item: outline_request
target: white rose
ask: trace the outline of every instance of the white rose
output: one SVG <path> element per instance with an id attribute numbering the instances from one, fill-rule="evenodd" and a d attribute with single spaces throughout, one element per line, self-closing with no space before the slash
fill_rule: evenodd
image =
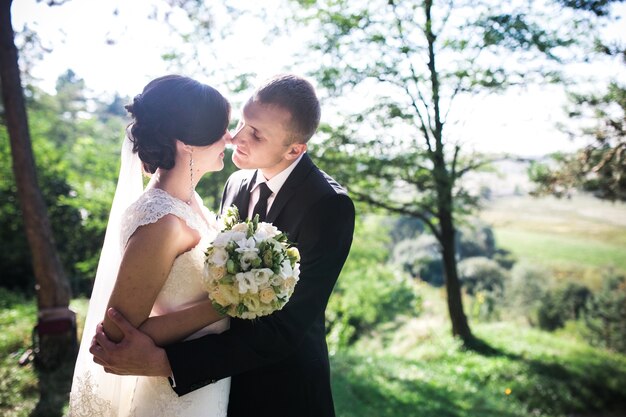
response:
<path id="1" fill-rule="evenodd" d="M 228 285 L 219 285 L 211 290 L 211 297 L 218 303 L 223 306 L 233 305 L 238 303 L 240 298 L 236 290 L 232 286 Z"/>
<path id="2" fill-rule="evenodd" d="M 219 280 L 225 276 L 226 274 L 226 269 L 224 265 L 220 266 L 214 266 L 209 269 L 209 271 L 210 279 L 215 281 Z"/>
<path id="3" fill-rule="evenodd" d="M 260 302 L 257 296 L 256 295 L 252 296 L 248 295 L 241 298 L 244 305 L 248 308 L 249 312 L 253 312 L 255 313 L 259 310 L 260 306 Z"/>
<path id="4" fill-rule="evenodd" d="M 234 232 L 231 230 L 225 231 L 218 234 L 212 243 L 216 247 L 222 247 L 222 248 L 227 246 L 229 242 L 234 241 L 238 241 L 245 238 L 247 234 L 240 232 Z"/>
<path id="5" fill-rule="evenodd" d="M 231 239 L 232 233 L 231 231 L 225 231 L 218 234 L 212 243 L 213 247 L 224 247 L 228 244 Z"/>
<path id="6" fill-rule="evenodd" d="M 269 223 L 262 222 L 258 224 L 258 227 L 254 235 L 254 238 L 257 242 L 272 238 L 278 235 L 280 233 L 276 227 Z"/>
<path id="7" fill-rule="evenodd" d="M 245 223 L 239 223 L 232 227 L 231 231 L 234 232 L 238 232 L 242 233 L 247 234 L 248 229 L 248 225 Z"/>
<path id="8" fill-rule="evenodd" d="M 271 287 L 269 287 L 262 289 L 259 293 L 259 297 L 261 302 L 263 303 L 268 304 L 275 299 L 276 299 L 276 295 L 274 291 Z"/>
<path id="9" fill-rule="evenodd" d="M 214 247 L 210 258 L 210 262 L 214 264 L 216 267 L 225 266 L 228 259 L 228 252 L 222 247 Z"/>

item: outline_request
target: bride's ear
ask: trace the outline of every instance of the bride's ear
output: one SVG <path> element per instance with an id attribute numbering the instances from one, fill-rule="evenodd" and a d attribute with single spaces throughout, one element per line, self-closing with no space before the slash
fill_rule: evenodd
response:
<path id="1" fill-rule="evenodd" d="M 194 151 L 191 145 L 186 144 L 179 140 L 176 140 L 176 148 L 177 154 L 190 154 Z"/>

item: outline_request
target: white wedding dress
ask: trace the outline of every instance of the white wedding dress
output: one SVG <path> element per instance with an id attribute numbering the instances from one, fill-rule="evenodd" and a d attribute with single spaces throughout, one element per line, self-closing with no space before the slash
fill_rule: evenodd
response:
<path id="1" fill-rule="evenodd" d="M 155 377 L 118 376 L 107 374 L 96 367 L 81 369 L 76 367 L 70 402 L 70 416 L 111 417 L 156 417 L 163 416 L 192 417 L 196 416 L 211 417 L 226 417 L 230 386 L 230 378 L 226 378 L 180 397 L 172 389 L 167 378 Z M 190 206 L 159 189 L 150 189 L 143 193 L 140 198 L 127 209 L 121 224 L 121 247 L 123 248 L 130 237 L 138 227 L 155 222 L 167 214 L 175 215 L 186 222 L 188 226 L 198 231 L 201 237 L 200 243 L 194 248 L 176 258 L 168 277 L 154 304 L 153 314 L 161 315 L 184 308 L 186 305 L 206 298 L 208 293 L 203 289 L 201 278 L 204 265 L 204 250 L 217 234 L 218 228 L 214 215 L 201 205 L 208 223 L 193 211 Z M 227 318 L 206 327 L 187 338 L 192 339 L 210 333 L 220 333 L 228 328 L 229 322 Z"/>

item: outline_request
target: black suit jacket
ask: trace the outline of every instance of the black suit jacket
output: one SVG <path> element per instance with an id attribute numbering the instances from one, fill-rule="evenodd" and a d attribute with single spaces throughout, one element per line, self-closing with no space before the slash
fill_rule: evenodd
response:
<path id="1" fill-rule="evenodd" d="M 228 416 L 233 417 L 307 417 L 335 416 L 330 384 L 329 362 L 325 337 L 325 321 L 324 314 L 327 302 L 350 249 L 354 228 L 354 205 L 341 186 L 315 166 L 306 153 L 288 178 L 274 200 L 266 219 L 287 235 L 301 253 L 301 268 L 300 279 L 289 302 L 280 311 L 256 320 L 231 319 L 230 329 L 226 332 L 168 346 L 166 350 L 176 381 L 175 390 L 180 396 L 227 376 L 232 376 Z M 254 183 L 254 171 L 239 171 L 232 175 L 226 183 L 222 203 L 223 208 L 236 205 L 244 219 L 247 214 L 251 188 Z"/>

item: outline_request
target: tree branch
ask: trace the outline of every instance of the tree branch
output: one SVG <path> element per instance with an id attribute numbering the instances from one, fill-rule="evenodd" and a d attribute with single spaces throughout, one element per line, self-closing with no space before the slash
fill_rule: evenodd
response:
<path id="1" fill-rule="evenodd" d="M 415 210 L 411 210 L 406 207 L 400 207 L 376 200 L 369 195 L 358 191 L 350 190 L 350 193 L 359 201 L 364 202 L 375 207 L 380 208 L 395 213 L 405 215 L 419 219 L 425 223 L 438 240 L 441 240 L 441 233 L 431 219 L 423 213 Z M 430 213 L 430 210 L 424 210 L 427 211 Z"/>

